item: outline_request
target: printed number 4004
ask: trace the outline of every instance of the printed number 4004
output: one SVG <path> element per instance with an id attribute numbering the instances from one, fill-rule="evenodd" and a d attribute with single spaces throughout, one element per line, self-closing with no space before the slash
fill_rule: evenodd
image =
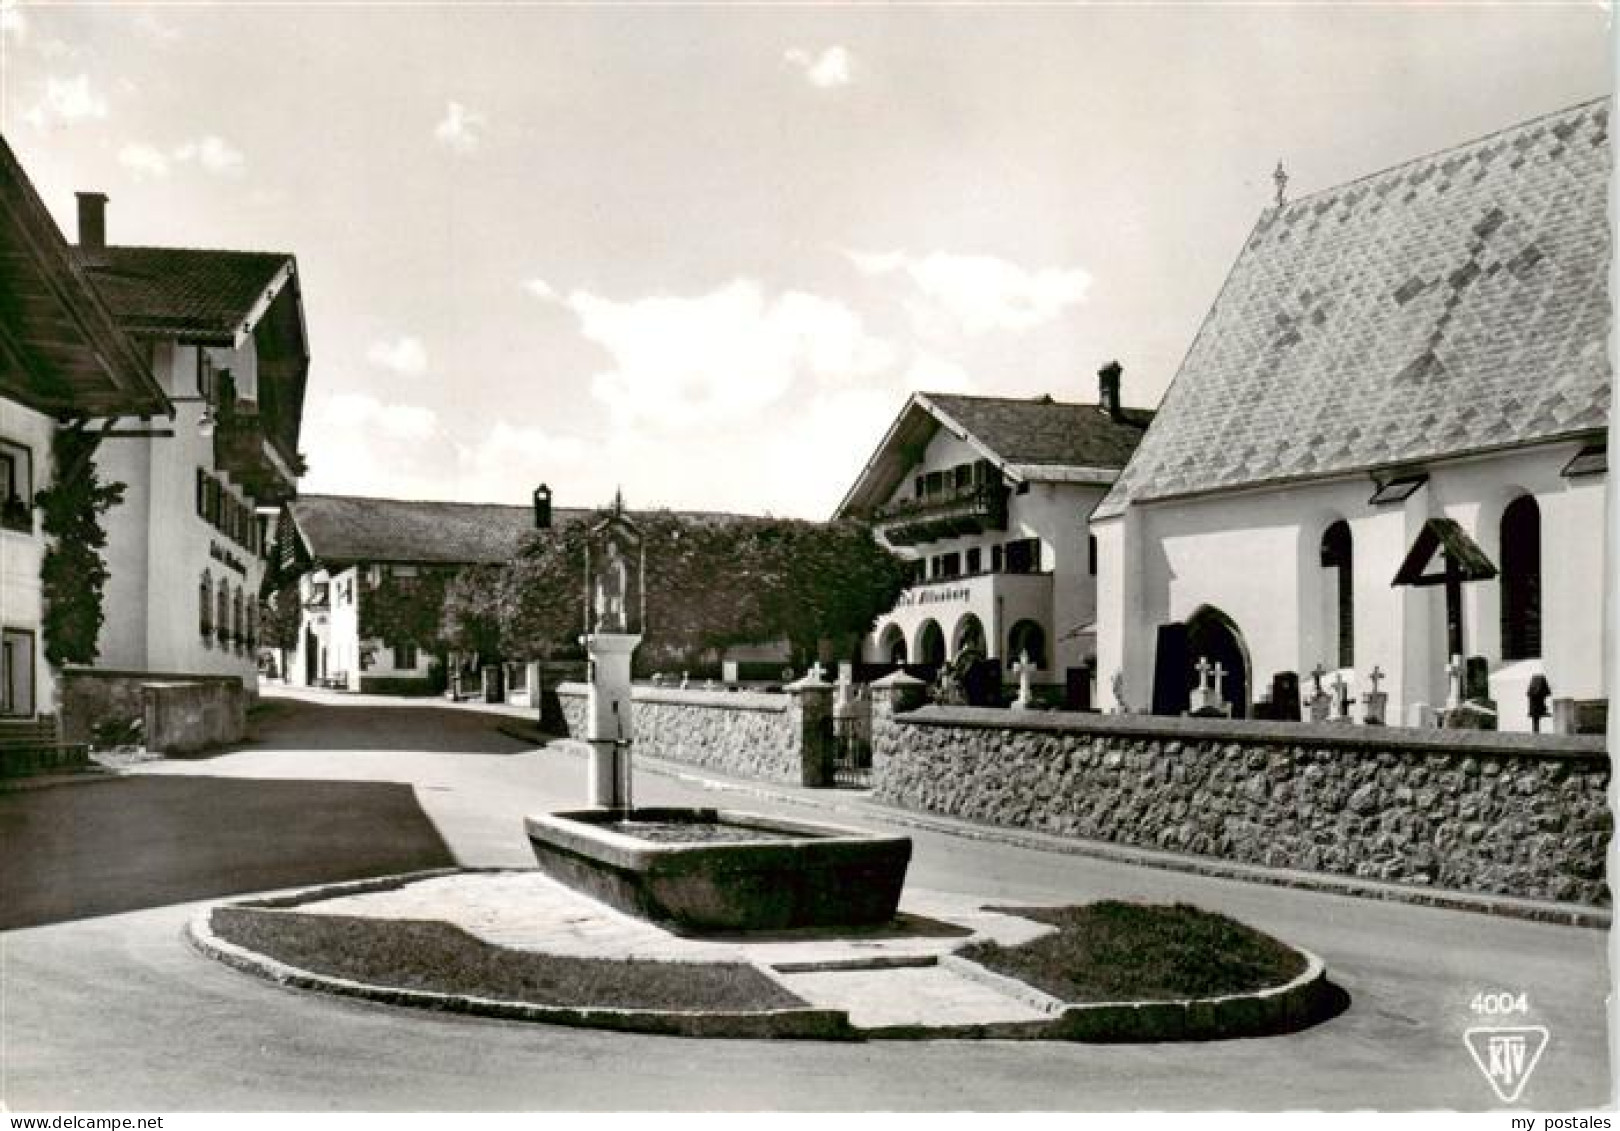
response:
<path id="1" fill-rule="evenodd" d="M 1510 991 L 1477 993 L 1471 1000 L 1470 1007 L 1476 1014 L 1493 1016 L 1528 1012 L 1528 997 L 1523 991 L 1516 994 Z"/>

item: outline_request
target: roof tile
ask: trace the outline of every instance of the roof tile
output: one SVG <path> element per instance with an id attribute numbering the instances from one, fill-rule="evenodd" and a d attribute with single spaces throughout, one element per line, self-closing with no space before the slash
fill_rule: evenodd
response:
<path id="1" fill-rule="evenodd" d="M 241 329 L 259 298 L 292 257 L 286 253 L 142 247 L 107 247 L 104 254 L 105 264 L 88 268 L 90 276 L 126 332 L 156 334 L 187 332 L 210 334 L 233 334 Z"/>
<path id="2" fill-rule="evenodd" d="M 1115 514 L 1130 503 L 1295 477 L 1335 474 L 1553 438 L 1606 427 L 1610 406 L 1609 326 L 1608 107 L 1595 101 L 1265 212 L 1257 223 L 1150 428 L 1097 515 Z M 1303 223 L 1334 209 L 1348 219 L 1342 224 Z M 1333 444 L 1300 442 L 1313 434 L 1333 437 Z M 1495 161 L 1509 152 L 1530 160 Z"/>

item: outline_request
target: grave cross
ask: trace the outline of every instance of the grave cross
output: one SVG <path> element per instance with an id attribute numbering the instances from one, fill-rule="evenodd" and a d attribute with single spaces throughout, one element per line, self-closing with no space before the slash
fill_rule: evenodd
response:
<path id="1" fill-rule="evenodd" d="M 1463 680 L 1465 669 L 1463 658 L 1460 654 L 1453 654 L 1446 667 L 1449 687 L 1448 700 L 1448 707 L 1453 708 L 1460 707 L 1463 700 Z"/>
<path id="2" fill-rule="evenodd" d="M 1207 657 L 1201 656 L 1195 666 L 1199 676 L 1199 692 L 1205 692 L 1209 691 L 1209 677 L 1211 673 L 1211 665 Z"/>
<path id="3" fill-rule="evenodd" d="M 1019 707 L 1029 707 L 1032 702 L 1032 696 L 1031 677 L 1037 669 L 1036 665 L 1030 661 L 1029 654 L 1025 651 L 1020 654 L 1020 659 L 1014 663 L 1013 668 L 1019 679 L 1019 694 L 1014 706 Z"/>
<path id="4" fill-rule="evenodd" d="M 1343 678 L 1342 674 L 1336 673 L 1332 682 L 1333 696 L 1340 717 L 1347 717 L 1349 713 L 1349 686 Z"/>
<path id="5" fill-rule="evenodd" d="M 825 682 L 824 668 L 819 660 L 813 663 L 808 673 L 808 678 L 815 682 L 820 683 Z"/>
<path id="6" fill-rule="evenodd" d="M 1309 673 L 1313 678 L 1315 686 L 1315 693 L 1319 695 L 1323 693 L 1322 682 L 1323 677 L 1327 674 L 1327 670 L 1320 660 L 1313 670 Z"/>
<path id="7" fill-rule="evenodd" d="M 1368 678 L 1372 685 L 1372 693 L 1376 695 L 1379 691 L 1379 683 L 1388 676 L 1380 670 L 1382 669 L 1376 665 L 1368 674 Z"/>

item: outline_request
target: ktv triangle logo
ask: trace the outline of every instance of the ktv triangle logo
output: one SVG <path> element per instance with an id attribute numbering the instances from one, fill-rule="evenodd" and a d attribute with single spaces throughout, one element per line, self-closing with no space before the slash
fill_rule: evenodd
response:
<path id="1" fill-rule="evenodd" d="M 1500 1099 L 1508 1104 L 1516 1101 L 1530 1078 L 1549 1039 L 1549 1031 L 1543 1026 L 1519 1027 L 1477 1027 L 1465 1031 L 1464 1040 L 1473 1059 Z"/>

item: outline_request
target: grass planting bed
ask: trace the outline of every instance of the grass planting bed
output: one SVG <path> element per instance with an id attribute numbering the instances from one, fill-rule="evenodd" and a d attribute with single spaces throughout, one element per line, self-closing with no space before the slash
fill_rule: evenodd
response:
<path id="1" fill-rule="evenodd" d="M 558 1007 L 645 1010 L 739 1012 L 803 1008 L 807 1004 L 749 965 L 738 963 L 698 964 L 543 955 L 497 947 L 447 923 L 418 920 L 393 920 L 223 907 L 212 911 L 210 927 L 218 938 L 307 972 L 373 985 Z"/>
<path id="2" fill-rule="evenodd" d="M 1058 928 L 1056 932 L 1014 947 L 985 941 L 962 950 L 961 956 L 995 972 L 1027 983 L 1067 1003 L 1171 1001 L 1252 993 L 1286 983 L 1305 972 L 1307 963 L 1303 955 L 1272 937 L 1222 915 L 1181 904 L 1171 906 L 1105 901 L 1083 906 L 997 909 Z"/>

